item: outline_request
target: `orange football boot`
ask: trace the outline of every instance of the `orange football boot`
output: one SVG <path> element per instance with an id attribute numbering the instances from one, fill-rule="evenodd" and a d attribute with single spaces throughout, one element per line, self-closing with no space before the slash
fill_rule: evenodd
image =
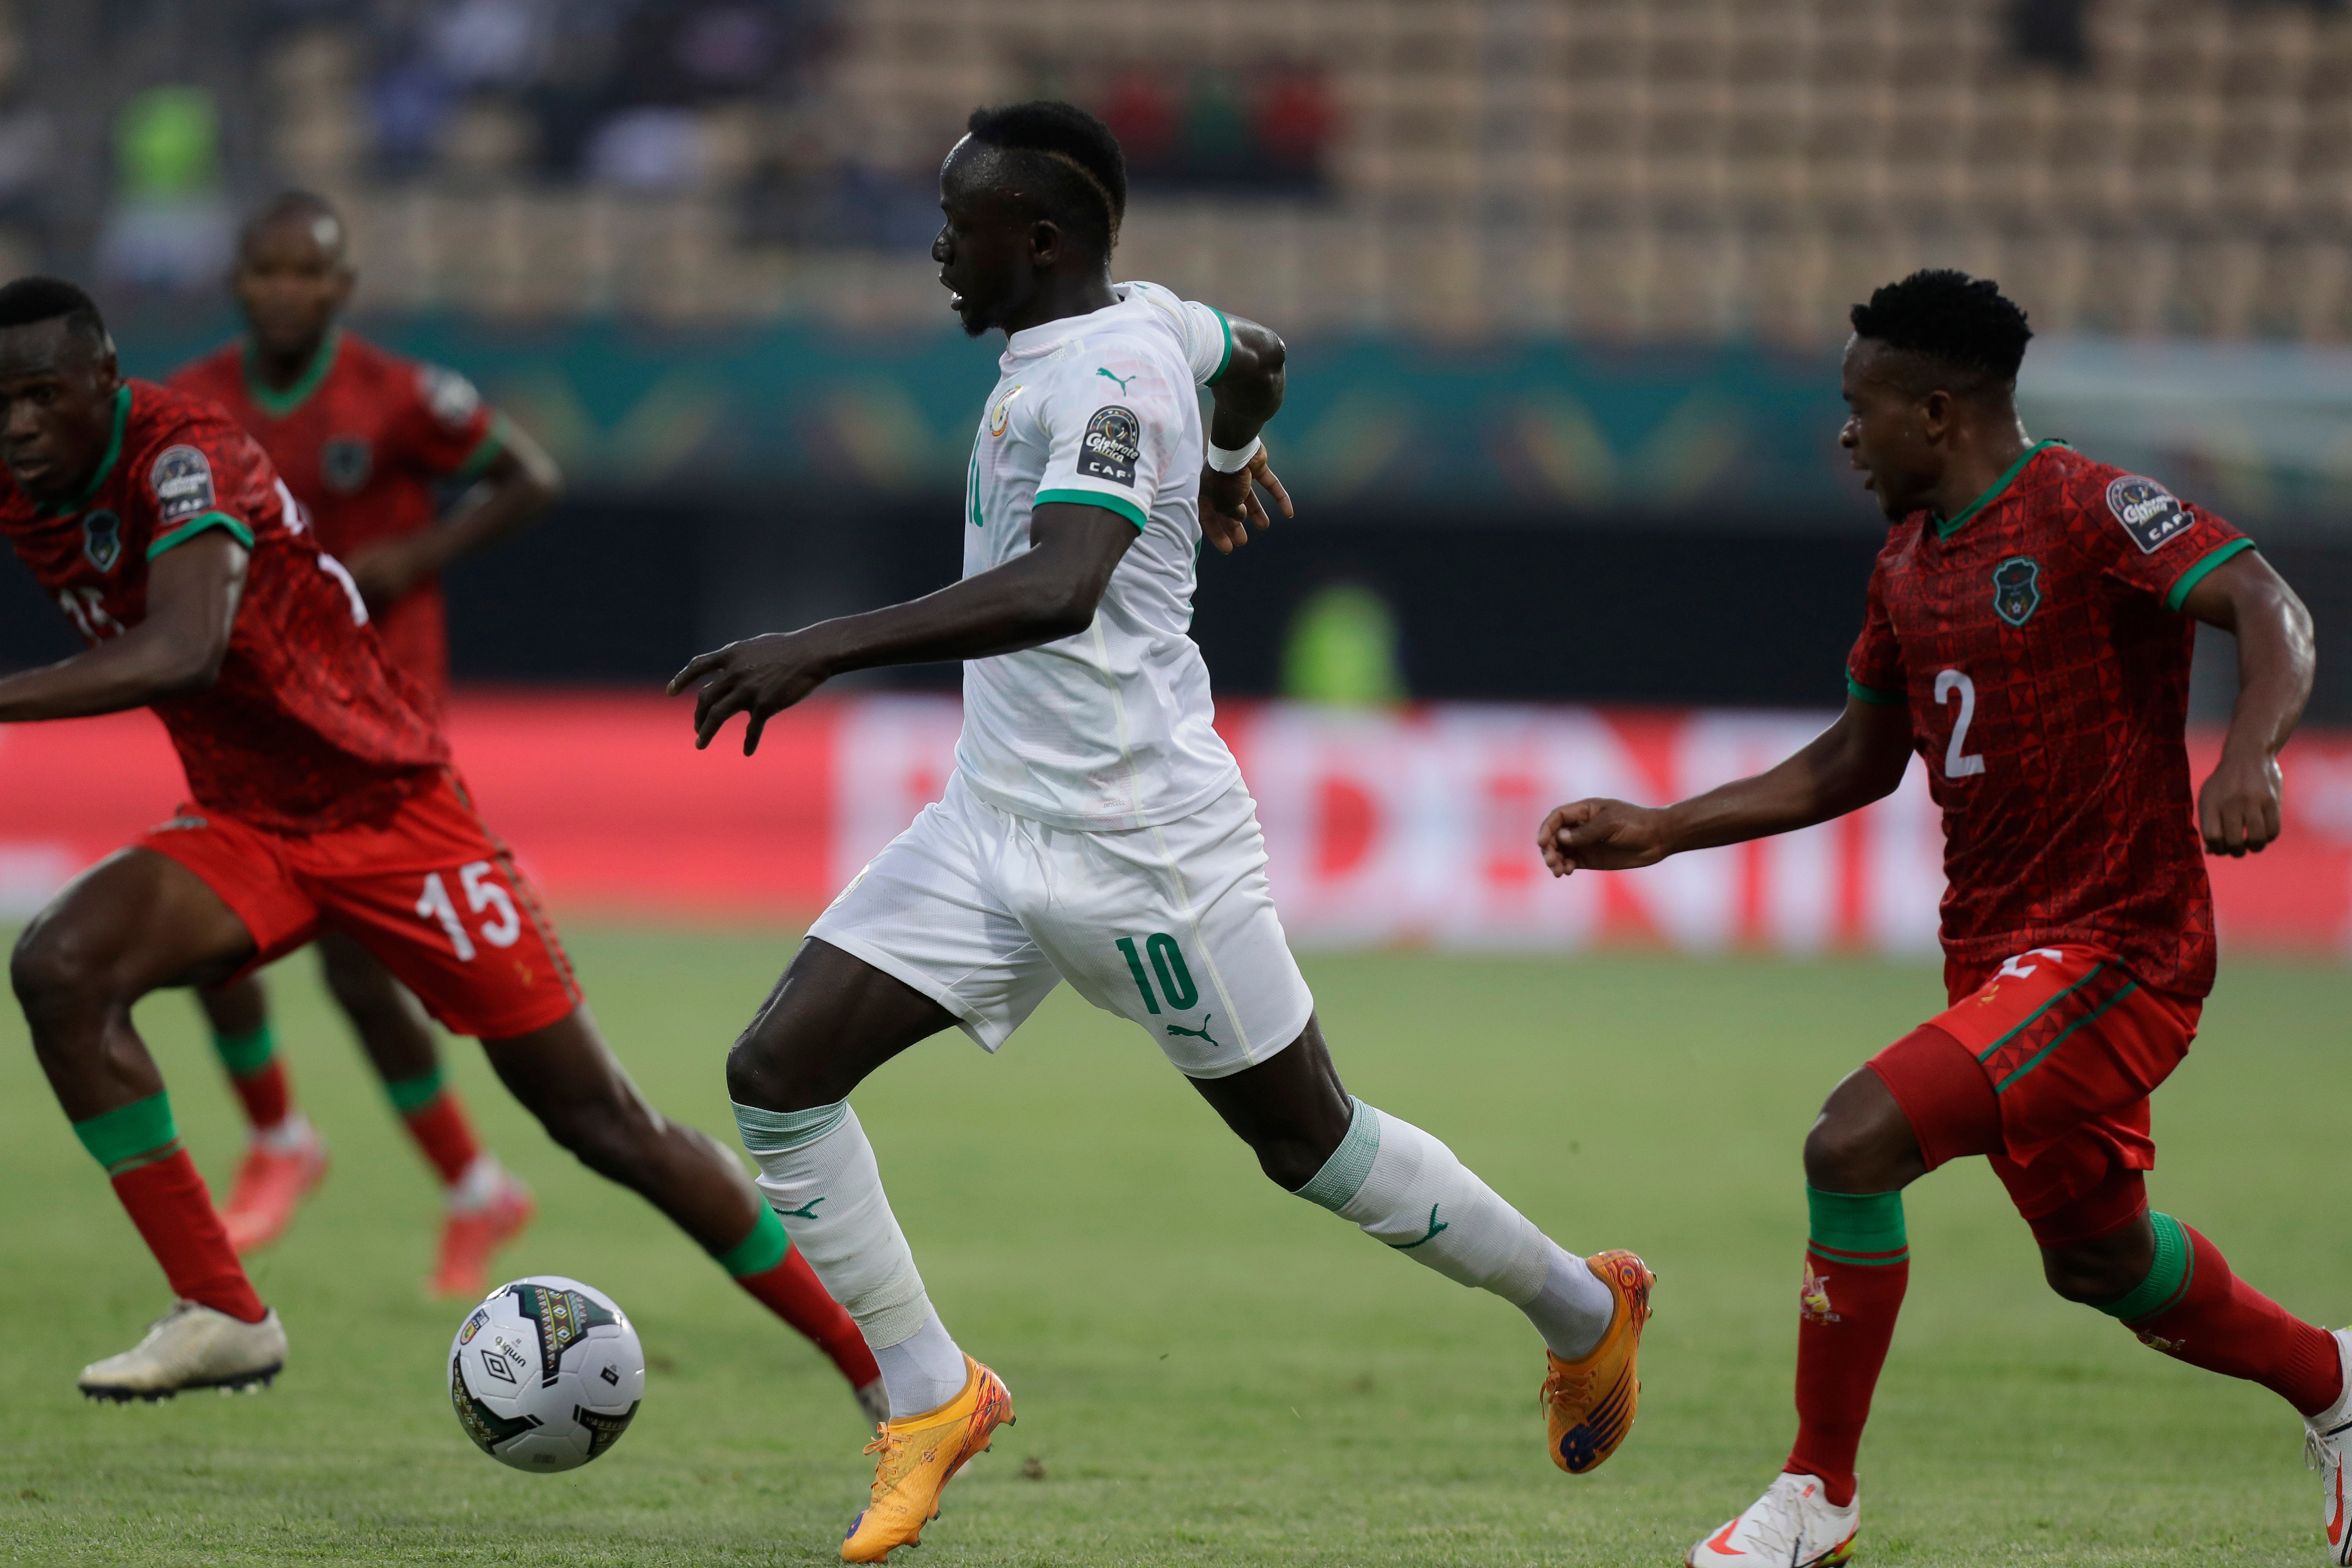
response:
<path id="1" fill-rule="evenodd" d="M 478 1300 L 487 1289 L 488 1266 L 494 1251 L 520 1235 L 535 1217 L 535 1203 L 527 1186 L 509 1173 L 500 1172 L 499 1187 L 487 1202 L 461 1210 L 451 1210 L 446 1215 L 436 1272 L 427 1283 L 428 1294 L 436 1299 Z"/>
<path id="2" fill-rule="evenodd" d="M 1633 1425 L 1640 1390 L 1635 1365 L 1641 1334 L 1651 1314 L 1649 1300 L 1655 1277 L 1638 1257 L 1627 1250 L 1611 1250 L 1590 1257 L 1587 1266 L 1616 1300 L 1616 1311 L 1597 1347 L 1572 1363 L 1547 1352 L 1549 1369 L 1539 1394 L 1548 1418 L 1548 1436 L 1553 1462 L 1572 1475 L 1591 1472 L 1612 1456 Z"/>
<path id="3" fill-rule="evenodd" d="M 932 1411 L 883 1424 L 865 1452 L 879 1456 L 868 1506 L 853 1521 L 840 1551 L 844 1562 L 879 1563 L 898 1547 L 918 1545 L 923 1526 L 938 1515 L 940 1492 L 964 1464 L 989 1447 L 994 1427 L 1015 1422 L 1008 1389 L 992 1371 L 966 1355 L 967 1382 L 958 1396 Z"/>
<path id="4" fill-rule="evenodd" d="M 303 1199 L 324 1179 L 330 1164 L 326 1144 L 314 1129 L 306 1129 L 301 1142 L 290 1151 L 275 1150 L 257 1141 L 249 1142 L 234 1181 L 231 1199 L 220 1215 L 233 1248 L 241 1255 L 267 1247 L 281 1237 Z"/>

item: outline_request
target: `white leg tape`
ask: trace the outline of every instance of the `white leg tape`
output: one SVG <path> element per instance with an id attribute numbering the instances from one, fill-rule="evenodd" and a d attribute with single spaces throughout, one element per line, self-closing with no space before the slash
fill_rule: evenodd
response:
<path id="1" fill-rule="evenodd" d="M 811 1142 L 782 1152 L 755 1153 L 761 1173 L 757 1183 L 818 1278 L 855 1321 L 870 1347 L 878 1351 L 902 1342 L 921 1329 L 930 1310 L 924 1285 L 880 1183 L 874 1152 L 853 1109 L 833 1130 Z"/>

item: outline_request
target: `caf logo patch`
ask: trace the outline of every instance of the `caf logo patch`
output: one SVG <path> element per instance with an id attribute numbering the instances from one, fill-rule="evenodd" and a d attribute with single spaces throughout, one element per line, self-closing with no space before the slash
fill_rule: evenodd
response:
<path id="1" fill-rule="evenodd" d="M 159 455 L 151 468 L 150 482 L 159 508 L 160 521 L 167 525 L 213 510 L 215 503 L 215 488 L 209 463 L 204 453 L 191 445 L 174 445 Z"/>
<path id="2" fill-rule="evenodd" d="M 461 428 L 472 418 L 480 403 L 479 394 L 471 382 L 462 374 L 438 366 L 427 364 L 417 367 L 418 394 L 439 422 L 452 429 Z"/>
<path id="3" fill-rule="evenodd" d="M 1077 464 L 1078 477 L 1112 481 L 1132 487 L 1135 476 L 1134 465 L 1139 454 L 1139 421 L 1132 411 L 1121 405 L 1107 405 L 1097 410 L 1087 425 Z"/>
<path id="4" fill-rule="evenodd" d="M 100 510 L 88 514 L 83 521 L 85 558 L 100 573 L 109 573 L 121 557 L 122 550 L 121 518 L 111 510 Z"/>
<path id="5" fill-rule="evenodd" d="M 1993 574 L 1994 592 L 1993 605 L 2000 619 L 2013 627 L 2021 627 L 2042 602 L 2038 584 L 2039 564 L 2031 557 L 2014 556 L 2000 562 Z"/>
<path id="6" fill-rule="evenodd" d="M 366 484 L 372 471 L 372 447 L 363 437 L 341 436 L 329 439 L 322 447 L 320 460 L 321 479 L 330 489 L 344 494 L 355 492 Z"/>
<path id="7" fill-rule="evenodd" d="M 2143 553 L 2151 553 L 2194 525 L 2182 505 L 2157 482 L 2140 476 L 2124 476 L 2111 481 L 2105 495 L 2111 511 Z"/>

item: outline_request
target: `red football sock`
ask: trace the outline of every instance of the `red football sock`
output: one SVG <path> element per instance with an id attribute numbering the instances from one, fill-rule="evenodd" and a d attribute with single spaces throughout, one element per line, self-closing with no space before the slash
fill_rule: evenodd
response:
<path id="1" fill-rule="evenodd" d="M 168 1155 L 111 1176 L 114 1190 L 178 1297 L 194 1300 L 247 1322 L 257 1322 L 267 1314 L 231 1247 L 205 1183 L 185 1150 L 174 1147 Z"/>
<path id="2" fill-rule="evenodd" d="M 2342 1393 L 2341 1359 L 2333 1335 L 2302 1321 L 2235 1276 L 2224 1258 L 2206 1237 L 2165 1215 L 2151 1214 L 2158 1237 L 2157 1260 L 2147 1282 L 2120 1301 L 2100 1309 L 2122 1319 L 2146 1343 L 2190 1364 L 2261 1384 L 2284 1397 L 2305 1416 L 2332 1406 Z"/>
<path id="3" fill-rule="evenodd" d="M 1795 1402 L 1800 1418 L 1799 1432 L 1783 1470 L 1818 1475 L 1832 1505 L 1845 1507 L 1855 1496 L 1855 1460 L 1875 1385 L 1885 1362 L 1907 1284 L 1908 1258 L 1900 1194 L 1840 1194 L 1808 1189 L 1811 1225 L 1801 1303 Z"/>
<path id="4" fill-rule="evenodd" d="M 863 1388 L 881 1375 L 875 1358 L 854 1321 L 826 1291 L 796 1247 L 777 1264 L 762 1272 L 736 1276 L 737 1283 L 763 1305 L 816 1344 L 833 1362 L 854 1388 Z"/>
<path id="5" fill-rule="evenodd" d="M 445 1186 L 456 1186 L 481 1152 L 461 1102 L 452 1090 L 443 1089 L 420 1108 L 402 1113 L 408 1131 L 441 1177 Z"/>
<path id="6" fill-rule="evenodd" d="M 281 1124 L 291 1110 L 290 1084 L 282 1064 L 273 1057 L 256 1072 L 231 1078 L 231 1085 L 242 1103 L 249 1125 L 254 1131 L 266 1131 Z"/>

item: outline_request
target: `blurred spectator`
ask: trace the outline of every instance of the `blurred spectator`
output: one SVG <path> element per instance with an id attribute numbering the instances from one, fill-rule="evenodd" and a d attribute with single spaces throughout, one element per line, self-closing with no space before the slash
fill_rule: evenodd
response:
<path id="1" fill-rule="evenodd" d="M 1320 181 L 1325 153 L 1336 131 L 1336 119 L 1322 72 L 1294 65 L 1276 69 L 1268 77 L 1256 103 L 1255 129 L 1268 181 L 1287 185 L 1313 185 Z"/>
<path id="2" fill-rule="evenodd" d="M 2011 0 L 2009 22 L 2012 52 L 2021 60 L 2050 66 L 2071 75 L 2088 75 L 2093 65 L 2084 23 L 2087 0 Z"/>
<path id="3" fill-rule="evenodd" d="M 1141 185 L 1234 191 L 1255 189 L 1315 190 L 1323 184 L 1325 157 L 1337 126 L 1323 73 L 1313 67 L 1293 65 L 1247 74 L 1216 67 L 1200 67 L 1181 79 L 1141 66 L 1116 68 L 1091 92 L 1079 94 L 1121 140 L 1131 176 Z"/>
<path id="4" fill-rule="evenodd" d="M 1288 628 L 1281 653 L 1281 694 L 1288 700 L 1346 707 L 1389 706 L 1403 702 L 1408 694 L 1401 666 L 1399 628 L 1393 610 L 1375 590 L 1359 584 L 1340 584 L 1317 590 L 1297 607 Z"/>
<path id="5" fill-rule="evenodd" d="M 150 89 L 132 98 L 118 114 L 114 127 L 117 175 L 114 205 L 105 222 L 99 247 L 99 272 L 109 282 L 177 292 L 214 288 L 228 264 L 232 247 L 232 216 L 219 188 L 219 111 L 210 90 L 196 86 L 165 86 Z"/>
<path id="6" fill-rule="evenodd" d="M 701 117 L 689 109 L 646 106 L 624 110 L 606 121 L 590 140 L 586 154 L 587 171 L 593 179 L 625 189 L 650 193 L 688 189 L 698 183 L 703 168 Z"/>
<path id="7" fill-rule="evenodd" d="M 431 21 L 426 33 L 431 59 L 444 79 L 457 87 L 520 89 L 533 82 L 547 59 L 551 19 L 549 7 L 534 0 L 459 0 Z"/>
<path id="8" fill-rule="evenodd" d="M 1144 169 L 1158 170 L 1164 167 L 1176 150 L 1177 107 L 1162 74 L 1141 67 L 1129 67 L 1114 72 L 1094 104 L 1094 110 L 1120 142 L 1130 173 Z"/>

